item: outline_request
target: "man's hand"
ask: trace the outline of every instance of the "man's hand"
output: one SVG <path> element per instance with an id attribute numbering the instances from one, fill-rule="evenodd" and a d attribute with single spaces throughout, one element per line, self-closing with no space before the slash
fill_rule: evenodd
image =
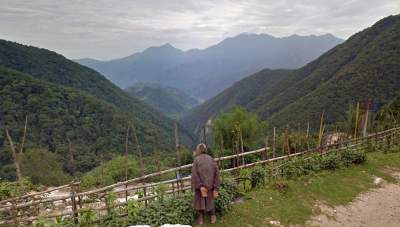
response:
<path id="1" fill-rule="evenodd" d="M 219 196 L 219 192 L 216 190 L 214 190 L 213 193 L 213 197 L 216 198 Z"/>
<path id="2" fill-rule="evenodd" d="M 200 187 L 201 196 L 204 197 L 208 197 L 208 189 L 206 187 L 202 186 L 203 187 Z"/>

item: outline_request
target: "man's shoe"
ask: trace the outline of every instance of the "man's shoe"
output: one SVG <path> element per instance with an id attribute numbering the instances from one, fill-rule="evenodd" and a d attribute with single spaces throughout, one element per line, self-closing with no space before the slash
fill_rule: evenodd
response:
<path id="1" fill-rule="evenodd" d="M 217 220 L 217 219 L 216 215 L 211 215 L 211 219 L 210 217 L 211 221 L 211 224 L 215 224 Z"/>

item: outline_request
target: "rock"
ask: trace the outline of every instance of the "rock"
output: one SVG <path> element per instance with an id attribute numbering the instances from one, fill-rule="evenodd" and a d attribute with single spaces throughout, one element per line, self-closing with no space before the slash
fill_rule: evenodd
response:
<path id="1" fill-rule="evenodd" d="M 279 221 L 271 220 L 270 222 L 269 220 L 269 224 L 275 226 L 282 226 L 280 222 Z"/>
<path id="2" fill-rule="evenodd" d="M 192 227 L 190 225 L 186 225 L 176 224 L 165 224 L 159 227 Z"/>
<path id="3" fill-rule="evenodd" d="M 375 185 L 379 185 L 382 181 L 383 179 L 379 177 L 376 177 L 375 175 L 374 179 L 374 183 Z"/>

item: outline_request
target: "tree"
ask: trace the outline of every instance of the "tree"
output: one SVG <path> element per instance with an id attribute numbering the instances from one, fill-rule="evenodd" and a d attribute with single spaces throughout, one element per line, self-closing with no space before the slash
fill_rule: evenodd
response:
<path id="1" fill-rule="evenodd" d="M 40 184 L 48 186 L 55 186 L 65 184 L 72 178 L 63 171 L 62 165 L 59 160 L 59 156 L 57 154 L 41 149 L 33 149 L 27 151 L 20 155 L 21 167 L 23 175 L 29 177 L 34 184 Z"/>
<path id="2" fill-rule="evenodd" d="M 221 140 L 223 140 L 224 148 L 232 149 L 233 143 L 238 140 L 241 136 L 237 133 L 241 133 L 243 140 L 243 144 L 245 148 L 248 148 L 254 146 L 255 142 L 260 138 L 263 132 L 267 127 L 267 121 L 261 122 L 257 116 L 248 112 L 242 107 L 234 107 L 229 111 L 224 113 L 217 117 L 212 124 L 213 131 L 215 144 L 219 144 Z"/>

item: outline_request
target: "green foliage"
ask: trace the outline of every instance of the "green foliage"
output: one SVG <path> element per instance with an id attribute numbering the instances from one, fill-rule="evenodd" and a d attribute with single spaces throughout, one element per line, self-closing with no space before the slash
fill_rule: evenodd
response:
<path id="1" fill-rule="evenodd" d="M 96 219 L 96 215 L 95 211 L 91 208 L 82 208 L 82 210 L 79 221 L 80 225 L 86 227 L 92 227 L 97 225 L 95 223 Z"/>
<path id="2" fill-rule="evenodd" d="M 333 152 L 329 153 L 331 154 L 326 155 L 322 155 L 321 158 L 321 168 L 324 170 L 333 170 L 339 168 L 341 164 L 341 160 L 339 155 L 337 153 Z"/>
<path id="3" fill-rule="evenodd" d="M 248 148 L 254 145 L 254 141 L 258 138 L 266 127 L 266 122 L 260 122 L 257 116 L 253 114 L 247 112 L 244 108 L 238 107 L 234 107 L 228 112 L 222 113 L 219 117 L 215 119 L 213 123 L 213 127 L 214 141 L 218 143 L 223 139 L 226 148 L 232 149 L 232 144 L 239 139 L 239 131 L 241 132 L 243 139 L 244 147 Z"/>
<path id="4" fill-rule="evenodd" d="M 39 184 L 49 186 L 53 185 L 55 186 L 65 184 L 71 180 L 71 177 L 66 174 L 62 169 L 62 165 L 59 161 L 60 157 L 56 154 L 45 150 L 37 149 L 33 149 L 25 152 L 20 156 L 20 163 L 22 171 L 22 176 L 28 176 L 34 184 Z"/>
<path id="5" fill-rule="evenodd" d="M 348 167 L 353 164 L 361 164 L 365 162 L 367 158 L 366 153 L 364 150 L 356 149 L 348 149 L 341 152 L 340 155 L 341 160 L 344 166 Z"/>
<path id="6" fill-rule="evenodd" d="M 251 181 L 251 185 L 253 189 L 254 188 L 258 186 L 263 185 L 266 183 L 266 178 L 267 174 L 266 169 L 259 165 L 258 165 L 251 169 L 250 177 Z"/>
<path id="7" fill-rule="evenodd" d="M 138 218 L 139 213 L 141 208 L 140 203 L 139 204 L 136 200 L 130 199 L 132 200 L 128 200 L 127 207 L 128 219 L 131 220 L 137 220 Z"/>
<path id="8" fill-rule="evenodd" d="M 242 169 L 240 169 L 239 175 L 239 179 L 242 184 L 244 192 L 245 191 L 249 191 L 251 188 L 251 173 L 250 169 L 244 168 Z"/>
<path id="9" fill-rule="evenodd" d="M 129 224 L 145 224 L 153 226 L 158 226 L 169 223 L 172 224 L 192 224 L 194 217 L 192 209 L 192 199 L 193 195 L 190 193 L 186 193 L 181 196 L 167 198 L 163 200 L 158 200 L 151 203 L 146 207 L 140 209 L 137 216 L 129 217 Z"/>
<path id="10" fill-rule="evenodd" d="M 232 205 L 232 201 L 239 196 L 239 190 L 236 183 L 233 181 L 227 180 L 225 180 L 221 182 L 221 186 L 219 191 L 219 195 L 215 200 L 215 207 L 217 212 L 222 213 L 226 212 L 230 209 Z"/>
<path id="11" fill-rule="evenodd" d="M 95 71 L 80 65 L 58 54 L 47 50 L 6 41 L 0 39 L 0 169 L 0 178 L 15 179 L 10 167 L 11 157 L 5 140 L 4 127 L 9 128 L 16 144 L 20 145 L 22 138 L 25 116 L 28 116 L 28 129 L 25 148 L 30 149 L 34 148 L 45 149 L 60 155 L 63 167 L 71 172 L 71 166 L 68 148 L 68 140 L 70 140 L 75 157 L 74 166 L 77 172 L 86 172 L 98 165 L 101 160 L 105 160 L 124 150 L 123 140 L 125 136 L 127 124 L 133 122 L 137 130 L 137 134 L 144 154 L 149 154 L 155 149 L 166 151 L 174 151 L 173 132 L 173 122 L 137 99 L 133 98 Z M 191 137 L 184 129 L 180 133 L 182 143 L 191 144 Z M 136 151 L 136 145 L 131 137 L 129 144 L 129 151 Z"/>
<path id="12" fill-rule="evenodd" d="M 128 179 L 140 176 L 140 170 L 139 165 L 135 157 L 131 156 L 126 157 L 124 156 L 117 156 L 111 160 L 100 165 L 83 176 L 82 181 L 82 185 L 84 188 L 88 188 L 111 184 L 116 182 L 125 180 L 125 167 L 129 168 L 128 169 Z"/>
<path id="13" fill-rule="evenodd" d="M 126 89 L 126 92 L 133 97 L 138 98 L 142 100 L 157 110 L 166 115 L 173 118 L 179 118 L 187 111 L 192 107 L 198 104 L 197 100 L 184 92 L 178 89 L 170 87 L 166 87 L 156 84 L 151 84 L 146 83 L 142 84 L 136 84 L 133 86 Z"/>
<path id="14" fill-rule="evenodd" d="M 341 167 L 348 167 L 354 164 L 363 164 L 366 160 L 366 153 L 364 150 L 352 149 L 347 149 L 339 151 L 331 151 L 330 153 L 322 155 L 318 154 L 313 154 L 306 158 L 300 157 L 292 158 L 282 167 L 282 172 L 283 176 L 289 179 L 297 178 L 301 176 L 312 174 L 316 173 L 323 170 L 333 170 L 337 169 Z"/>
<path id="15" fill-rule="evenodd" d="M 157 186 L 155 190 L 157 194 L 161 201 L 162 200 L 164 199 L 165 192 L 168 190 L 168 186 L 165 184 L 161 184 Z"/>
<path id="16" fill-rule="evenodd" d="M 0 200 L 3 200 L 21 195 L 21 191 L 18 182 L 16 182 L 0 181 Z M 24 178 L 23 182 L 25 191 L 29 191 L 35 188 L 29 178 Z"/>

